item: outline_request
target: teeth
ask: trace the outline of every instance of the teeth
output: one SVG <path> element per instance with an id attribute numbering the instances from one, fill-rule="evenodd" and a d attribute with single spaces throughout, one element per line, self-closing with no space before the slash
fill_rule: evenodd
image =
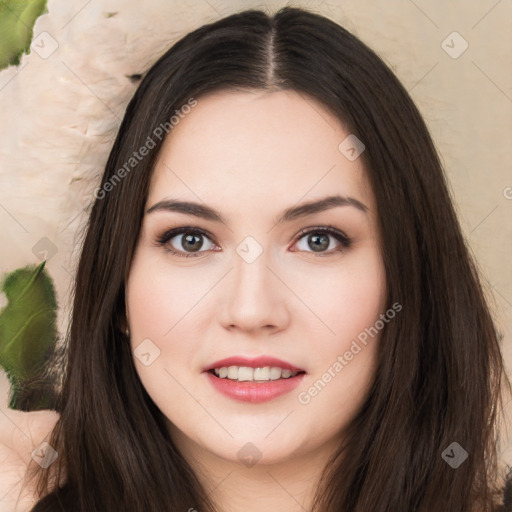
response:
<path id="1" fill-rule="evenodd" d="M 238 380 L 238 367 L 232 366 L 227 369 L 228 371 L 227 378 L 236 380 L 237 378 Z"/>
<path id="2" fill-rule="evenodd" d="M 250 381 L 254 380 L 253 376 L 254 372 L 254 369 L 250 367 L 242 367 L 238 368 L 238 380 L 241 381 Z"/>
<path id="3" fill-rule="evenodd" d="M 277 380 L 282 378 L 286 379 L 296 375 L 300 372 L 293 372 L 288 369 L 283 369 L 279 367 L 262 367 L 258 368 L 246 367 L 231 366 L 229 367 L 214 368 L 214 374 L 221 378 L 227 378 L 231 380 L 238 380 L 239 382 L 248 381 L 258 381 L 262 382 L 272 380 Z"/>
<path id="4" fill-rule="evenodd" d="M 259 380 L 266 381 L 270 380 L 271 376 L 271 374 L 270 367 L 265 367 L 261 368 L 255 368 L 254 371 L 254 377 L 253 375 L 254 380 Z M 280 373 L 279 371 L 279 375 L 280 377 Z"/>
<path id="5" fill-rule="evenodd" d="M 277 367 L 274 367 L 270 368 L 270 380 L 275 380 L 280 378 L 281 376 L 282 369 Z"/>

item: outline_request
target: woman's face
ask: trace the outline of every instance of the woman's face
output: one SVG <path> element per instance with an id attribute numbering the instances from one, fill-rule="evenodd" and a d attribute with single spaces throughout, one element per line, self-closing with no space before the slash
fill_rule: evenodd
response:
<path id="1" fill-rule="evenodd" d="M 135 365 L 146 391 L 168 420 L 171 435 L 183 449 L 231 461 L 270 463 L 303 457 L 324 450 L 331 452 L 365 399 L 375 373 L 377 349 L 385 306 L 386 285 L 377 227 L 376 203 L 358 153 L 361 148 L 333 115 L 313 99 L 291 91 L 268 92 L 221 92 L 202 97 L 175 125 L 162 148 L 152 179 L 142 228 L 127 285 L 127 313 Z M 337 201 L 321 203 L 327 197 L 344 198 Z M 302 371 L 294 377 L 289 368 Z M 324 232 L 329 225 L 334 234 Z"/>

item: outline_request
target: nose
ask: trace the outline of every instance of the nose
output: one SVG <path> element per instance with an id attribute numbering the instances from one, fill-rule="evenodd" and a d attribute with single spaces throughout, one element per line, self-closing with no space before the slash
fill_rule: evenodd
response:
<path id="1" fill-rule="evenodd" d="M 255 333 L 259 331 L 276 332 L 286 328 L 290 320 L 289 301 L 290 292 L 279 278 L 276 271 L 270 268 L 265 251 L 259 258 L 249 264 L 237 255 L 235 259 L 234 267 L 227 277 L 227 283 L 224 290 L 224 298 L 219 305 L 219 321 L 227 329 Z"/>

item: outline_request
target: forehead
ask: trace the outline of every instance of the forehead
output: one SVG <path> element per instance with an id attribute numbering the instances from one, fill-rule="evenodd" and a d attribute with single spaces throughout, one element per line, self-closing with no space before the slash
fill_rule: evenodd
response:
<path id="1" fill-rule="evenodd" d="M 338 147 L 350 134 L 339 120 L 319 102 L 309 96 L 293 91 L 264 92 L 260 91 L 222 91 L 198 98 L 197 105 L 182 115 L 165 140 L 153 173 L 148 202 L 159 200 L 168 195 L 191 198 L 214 198 L 217 208 L 234 199 L 257 203 L 261 206 L 294 202 L 334 193 L 359 197 L 373 211 L 373 196 L 361 159 L 349 160 Z"/>

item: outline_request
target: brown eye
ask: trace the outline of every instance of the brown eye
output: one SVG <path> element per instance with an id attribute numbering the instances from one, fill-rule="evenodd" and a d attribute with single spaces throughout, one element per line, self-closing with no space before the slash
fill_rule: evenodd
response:
<path id="1" fill-rule="evenodd" d="M 177 243 L 182 246 L 182 248 L 188 251 L 189 250 L 193 252 L 197 252 L 202 247 L 203 243 L 202 236 L 194 234 L 188 234 L 186 235 L 177 235 L 181 237 L 181 241 Z"/>
<path id="2" fill-rule="evenodd" d="M 309 247 L 316 252 L 325 250 L 329 248 L 330 242 L 329 235 L 325 234 L 309 234 L 306 239 Z"/>
<path id="3" fill-rule="evenodd" d="M 210 249 L 201 250 L 205 244 L 205 240 L 208 240 L 212 247 L 214 246 L 207 234 L 196 228 L 189 228 L 183 227 L 170 230 L 157 239 L 157 244 L 164 246 L 167 251 L 178 256 L 189 257 L 199 256 L 200 254 L 208 251 Z"/>
<path id="4" fill-rule="evenodd" d="M 318 253 L 320 255 L 329 255 L 329 254 L 341 252 L 350 247 L 351 243 L 350 238 L 340 231 L 336 229 L 327 226 L 325 227 L 313 228 L 301 231 L 297 244 L 303 244 L 299 249 L 308 252 Z"/>

